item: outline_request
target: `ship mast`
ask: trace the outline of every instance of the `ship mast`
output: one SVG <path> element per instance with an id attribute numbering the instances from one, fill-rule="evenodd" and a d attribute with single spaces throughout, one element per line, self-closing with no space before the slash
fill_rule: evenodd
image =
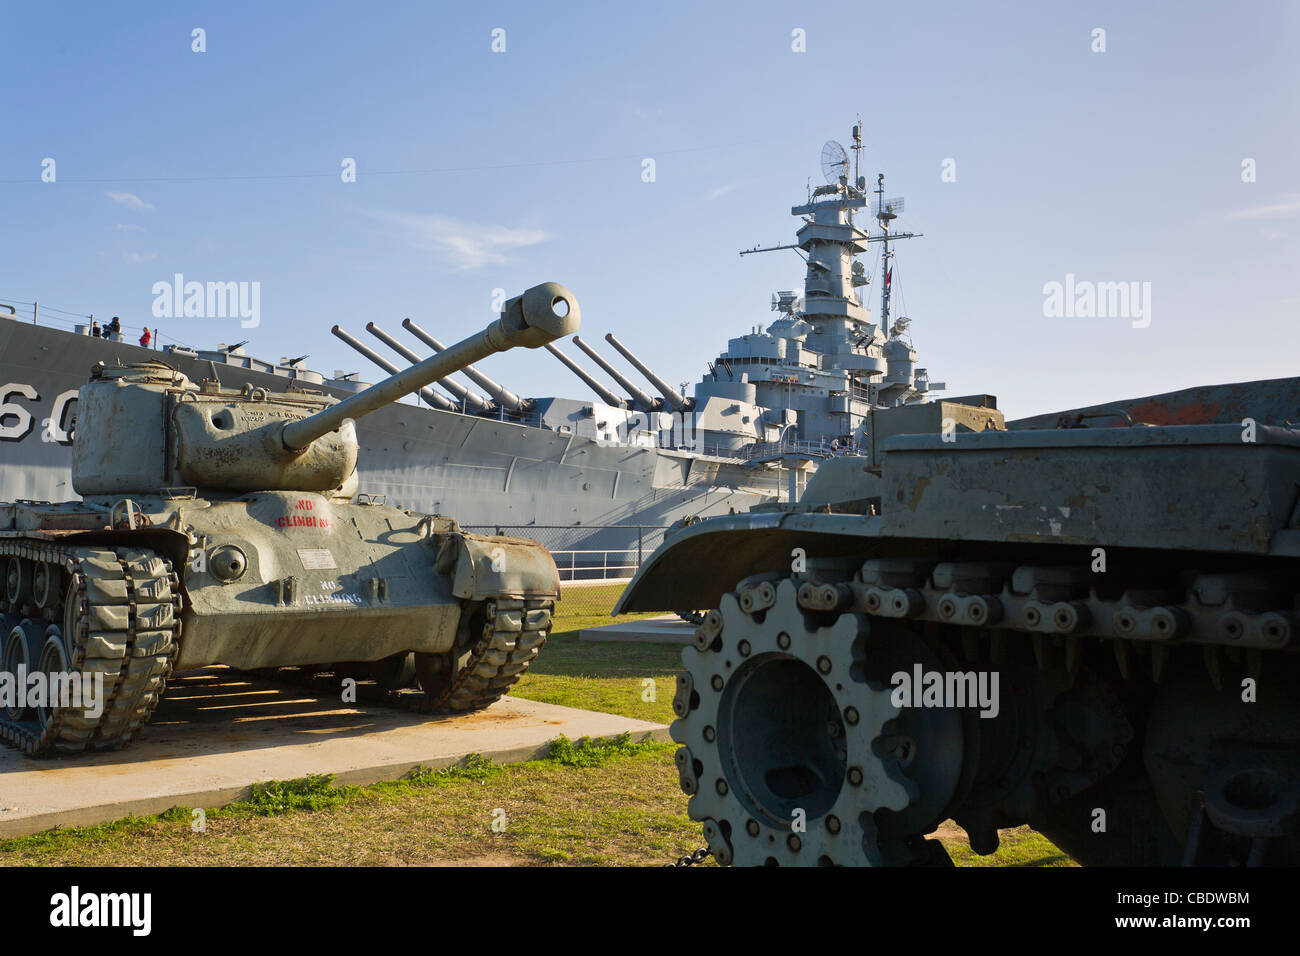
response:
<path id="1" fill-rule="evenodd" d="M 889 313 L 892 281 L 891 274 L 891 264 L 892 252 L 889 245 L 890 241 L 915 237 L 922 234 L 908 233 L 889 234 L 889 225 L 904 209 L 904 198 L 898 197 L 885 201 L 884 196 L 884 174 L 880 173 L 877 177 L 875 216 L 880 226 L 881 235 L 873 238 L 882 243 L 880 328 L 887 339 L 890 330 Z"/>

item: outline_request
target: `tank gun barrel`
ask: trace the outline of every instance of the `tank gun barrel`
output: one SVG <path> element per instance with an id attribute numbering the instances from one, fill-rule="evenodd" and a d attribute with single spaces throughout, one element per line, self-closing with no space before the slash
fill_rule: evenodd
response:
<path id="1" fill-rule="evenodd" d="M 607 333 L 604 338 L 611 345 L 651 383 L 663 396 L 668 405 L 676 412 L 684 411 L 690 407 L 689 401 L 669 385 L 636 357 L 632 352 L 616 339 L 612 333 Z"/>
<path id="2" fill-rule="evenodd" d="M 480 371 L 474 365 L 468 365 L 460 371 L 490 394 L 495 401 L 512 411 L 521 411 L 527 403 L 517 395 Z M 403 321 L 403 327 L 439 353 L 446 348 L 438 339 L 429 334 L 413 321 L 408 318 Z"/>
<path id="3" fill-rule="evenodd" d="M 334 335 L 379 367 L 390 374 L 396 374 L 399 370 L 396 365 L 381 356 L 356 339 L 338 325 L 334 325 L 331 330 Z M 453 411 L 457 410 L 455 405 L 447 399 L 428 388 L 422 388 L 418 392 L 421 398 L 434 407 L 447 411 Z"/>
<path id="4" fill-rule="evenodd" d="M 599 398 L 607 404 L 619 408 L 624 408 L 627 404 L 627 400 L 620 398 L 601 384 L 564 353 L 552 344 L 548 343 L 545 348 L 593 390 Z"/>
<path id="5" fill-rule="evenodd" d="M 644 411 L 650 411 L 654 409 L 656 404 L 655 400 L 636 386 L 607 362 L 578 336 L 574 335 L 571 340 L 606 372 L 632 397 L 634 404 Z"/>
<path id="6" fill-rule="evenodd" d="M 459 401 L 463 402 L 468 410 L 477 411 L 486 410 L 490 404 L 488 400 L 462 385 L 449 379 L 439 380 L 437 384 L 453 393 Z M 366 327 L 367 331 L 386 344 L 413 365 L 418 364 L 422 359 L 383 329 L 371 321 Z"/>
<path id="7" fill-rule="evenodd" d="M 543 283 L 506 302 L 500 316 L 485 329 L 359 393 L 303 419 L 287 423 L 280 434 L 284 447 L 294 451 L 305 449 L 315 440 L 339 428 L 347 421 L 372 412 L 440 379 L 487 355 L 517 347 L 536 348 L 577 330 L 580 324 L 580 309 L 572 293 L 557 283 Z"/>

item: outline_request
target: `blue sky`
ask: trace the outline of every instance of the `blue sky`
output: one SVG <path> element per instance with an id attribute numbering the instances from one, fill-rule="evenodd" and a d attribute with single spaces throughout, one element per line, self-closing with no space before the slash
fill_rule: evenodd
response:
<path id="1" fill-rule="evenodd" d="M 804 267 L 794 252 L 739 258 L 742 247 L 790 242 L 807 181 L 820 182 L 819 148 L 864 120 L 864 174 L 886 173 L 888 193 L 908 198 L 902 226 L 926 234 L 899 247 L 895 278 L 923 364 L 955 394 L 992 391 L 1012 416 L 1197 384 L 1296 374 L 1300 216 L 1300 6 L 1292 2 L 1083 3 L 535 4 L 234 4 L 3 4 L 0 297 L 151 326 L 152 284 L 172 279 L 261 282 L 261 327 L 244 332 L 233 319 L 166 319 L 165 336 L 201 347 L 251 337 L 250 351 L 271 358 L 309 353 L 316 369 L 373 369 L 327 332 L 336 321 L 360 336 L 367 320 L 398 331 L 405 315 L 450 341 L 490 321 L 492 293 L 556 279 L 578 295 L 589 340 L 611 330 L 670 382 L 694 381 L 729 338 L 771 320 L 770 292 L 800 286 Z M 1151 282 L 1151 326 L 1137 329 L 1125 318 L 1045 318 L 1043 285 L 1070 274 L 1082 280 Z M 523 394 L 585 394 L 579 382 L 542 352 L 491 357 L 482 368 Z M 342 158 L 356 158 L 357 183 L 340 182 Z M 57 182 L 39 181 L 44 157 L 56 159 Z M 493 28 L 506 30 L 506 53 L 491 52 Z M 642 157 L 656 159 L 656 181 L 642 182 Z M 806 30 L 807 53 L 791 51 L 793 29 Z M 193 28 L 206 30 L 206 53 L 191 51 Z M 1094 28 L 1106 30 L 1106 52 L 1092 52 Z M 1241 181 L 1245 158 L 1256 160 L 1256 182 Z M 956 182 L 940 180 L 946 158 L 956 160 Z"/>

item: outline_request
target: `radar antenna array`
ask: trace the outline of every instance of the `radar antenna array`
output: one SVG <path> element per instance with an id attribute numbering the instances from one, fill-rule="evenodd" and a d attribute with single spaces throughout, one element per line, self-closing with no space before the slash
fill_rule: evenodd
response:
<path id="1" fill-rule="evenodd" d="M 873 200 L 871 204 L 871 215 L 876 218 L 884 217 L 890 219 L 895 218 L 904 211 L 905 202 L 903 197 L 896 197 L 887 200 L 883 199 Z"/>
<path id="2" fill-rule="evenodd" d="M 847 152 L 837 141 L 832 140 L 826 142 L 822 148 L 821 155 L 821 168 L 828 185 L 833 185 L 840 182 L 841 178 L 847 179 L 849 172 L 849 162 Z"/>

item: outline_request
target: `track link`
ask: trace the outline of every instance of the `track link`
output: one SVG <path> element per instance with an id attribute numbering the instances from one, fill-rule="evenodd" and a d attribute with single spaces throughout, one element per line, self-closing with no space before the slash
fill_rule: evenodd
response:
<path id="1" fill-rule="evenodd" d="M 30 755 L 121 749 L 131 742 L 150 718 L 163 693 L 177 653 L 180 630 L 180 587 L 169 561 L 146 549 L 79 547 L 40 540 L 0 538 L 0 564 L 8 571 L 14 557 L 29 574 L 38 567 L 60 586 L 60 599 L 37 608 L 29 591 L 6 603 L 0 645 L 5 644 L 16 627 L 47 641 L 56 637 L 61 641 L 70 674 L 102 675 L 102 710 L 93 717 L 82 707 L 52 707 L 39 714 L 29 711 L 16 721 L 0 710 L 0 740 Z M 41 649 L 29 647 L 30 668 L 40 665 Z"/>
<path id="2" fill-rule="evenodd" d="M 531 600 L 499 598 L 486 602 L 486 622 L 481 636 L 473 647 L 469 661 L 463 664 L 456 676 L 441 694 L 425 696 L 419 710 L 464 712 L 484 708 L 501 698 L 519 679 L 537 657 L 545 643 L 551 626 L 553 602 L 549 600 Z"/>

